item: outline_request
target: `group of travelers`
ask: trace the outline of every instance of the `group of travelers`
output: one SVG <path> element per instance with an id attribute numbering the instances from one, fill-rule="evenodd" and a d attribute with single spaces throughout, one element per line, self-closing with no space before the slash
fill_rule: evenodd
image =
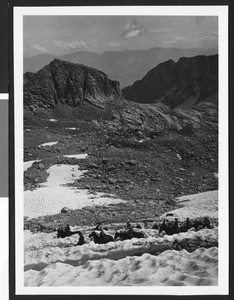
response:
<path id="1" fill-rule="evenodd" d="M 132 225 L 129 220 L 127 220 L 124 231 L 120 232 L 117 231 L 114 238 L 104 232 L 109 229 L 107 227 L 103 227 L 102 222 L 98 222 L 92 233 L 88 236 L 91 238 L 92 237 L 95 243 L 103 244 L 112 241 L 115 239 L 119 238 L 122 240 L 127 239 L 131 239 L 135 237 L 140 238 L 144 237 L 144 233 L 135 231 Z M 193 227 L 196 231 L 202 228 L 212 228 L 209 218 L 205 217 L 202 221 L 195 220 L 194 224 L 192 224 L 189 218 L 187 218 L 185 224 L 179 227 L 178 218 L 175 218 L 174 222 L 168 222 L 164 219 L 162 224 L 159 227 L 156 222 L 151 229 L 155 229 L 159 230 L 159 233 L 164 232 L 169 235 L 175 234 L 181 232 L 185 232 L 189 230 Z M 74 234 L 79 234 L 79 239 L 76 245 L 82 245 L 85 243 L 84 239 L 84 235 L 79 231 L 71 231 L 69 224 L 67 224 L 65 228 L 61 229 L 60 227 L 57 231 L 57 236 L 62 238 L 70 236 Z M 135 227 L 141 230 L 141 227 L 138 223 Z M 145 228 L 149 228 L 147 222 L 144 223 Z M 95 232 L 99 230 L 99 233 Z"/>

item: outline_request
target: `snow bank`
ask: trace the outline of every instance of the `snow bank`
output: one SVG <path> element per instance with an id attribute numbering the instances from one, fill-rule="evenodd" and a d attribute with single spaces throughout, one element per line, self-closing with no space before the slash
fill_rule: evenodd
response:
<path id="1" fill-rule="evenodd" d="M 24 192 L 24 215 L 31 218 L 36 217 L 60 213 L 61 207 L 67 207 L 71 209 L 80 209 L 86 206 L 105 205 L 115 203 L 126 202 L 120 199 L 116 199 L 109 197 L 103 197 L 104 193 L 99 193 L 94 196 L 89 194 L 89 191 L 84 189 L 79 190 L 71 187 L 65 186 L 67 184 L 72 183 L 83 175 L 85 171 L 82 171 L 72 165 L 53 165 L 46 171 L 50 174 L 46 182 L 40 185 L 40 187 L 35 190 L 31 191 L 29 190 Z"/>
<path id="2" fill-rule="evenodd" d="M 111 285 L 109 286 L 121 285 L 125 286 L 132 285 L 150 286 L 155 285 L 172 286 L 177 285 L 186 286 L 217 285 L 218 269 L 218 249 L 214 247 L 209 249 L 201 248 L 190 254 L 185 250 L 180 251 L 170 250 L 164 252 L 158 256 L 154 256 L 146 253 L 139 257 L 126 257 L 116 261 L 108 259 L 104 259 L 92 261 L 88 261 L 81 266 L 75 266 L 71 264 L 58 262 L 46 267 L 43 271 L 29 270 L 25 272 L 25 286 L 88 286 L 92 285 L 101 286 Z"/>
<path id="3" fill-rule="evenodd" d="M 39 147 L 45 147 L 54 145 L 58 143 L 58 141 L 56 142 L 50 142 L 44 143 L 38 146 Z"/>
<path id="4" fill-rule="evenodd" d="M 28 161 L 24 162 L 24 171 L 26 171 L 31 167 L 34 162 L 39 162 L 42 160 L 31 160 L 33 161 Z"/>
<path id="5" fill-rule="evenodd" d="M 58 262 L 63 262 L 65 263 L 69 261 L 69 264 L 76 266 L 83 264 L 89 260 L 95 260 L 105 258 L 115 260 L 121 259 L 127 256 L 138 256 L 147 253 L 152 254 L 156 252 L 160 253 L 173 247 L 173 242 L 188 239 L 194 240 L 198 238 L 201 240 L 213 241 L 217 241 L 218 237 L 218 229 L 216 228 L 212 230 L 204 229 L 196 232 L 190 231 L 192 232 L 181 233 L 170 236 L 166 235 L 162 237 L 157 236 L 138 239 L 111 242 L 103 245 L 95 244 L 86 238 L 86 242 L 87 244 L 80 246 L 73 246 L 77 243 L 79 236 L 75 235 L 62 239 L 54 238 L 56 233 L 47 234 L 47 233 L 27 234 L 25 238 L 25 270 L 34 269 L 39 270 L 50 264 Z M 84 234 L 87 237 L 90 231 Z"/>
<path id="6" fill-rule="evenodd" d="M 167 213 L 174 213 L 173 218 L 177 217 L 181 219 L 185 219 L 188 217 L 192 219 L 193 218 L 197 218 L 207 216 L 211 218 L 218 218 L 218 192 L 217 190 L 215 191 L 210 191 L 202 193 L 200 193 L 192 195 L 184 196 L 177 198 L 177 200 L 183 207 L 166 213 L 161 216 L 163 218 L 165 217 Z"/>

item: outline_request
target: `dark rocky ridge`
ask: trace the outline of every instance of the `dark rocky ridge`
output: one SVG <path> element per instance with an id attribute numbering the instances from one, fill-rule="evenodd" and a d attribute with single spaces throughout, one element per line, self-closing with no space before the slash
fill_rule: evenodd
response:
<path id="1" fill-rule="evenodd" d="M 150 103 L 161 102 L 173 108 L 189 102 L 193 105 L 200 102 L 205 101 L 212 102 L 217 104 L 218 76 L 218 55 L 214 55 L 210 56 L 198 56 L 190 58 L 182 57 L 176 64 L 172 59 L 160 64 L 148 72 L 141 80 L 137 81 L 131 86 L 124 88 L 122 92 L 125 99 L 140 103 Z"/>
<path id="2" fill-rule="evenodd" d="M 122 98 L 118 83 L 108 79 L 107 75 L 97 70 L 85 66 L 57 60 L 55 60 L 35 74 L 27 73 L 28 82 L 24 84 L 24 96 L 25 118 L 30 114 L 45 118 L 65 119 L 74 120 L 84 120 L 90 122 L 95 122 L 99 127 L 108 128 L 114 132 L 121 131 L 141 131 L 146 134 L 157 134 L 168 131 L 175 130 L 193 130 L 200 127 L 204 121 L 217 123 L 217 106 L 212 104 L 192 107 L 191 110 L 186 112 L 180 109 L 173 110 L 161 103 L 141 104 L 126 100 Z M 165 79 L 165 88 L 169 85 L 173 76 L 174 66 L 176 65 L 173 61 L 169 61 L 159 66 Z"/>
<path id="3" fill-rule="evenodd" d="M 93 105 L 98 106 L 108 99 L 115 99 L 120 97 L 121 95 L 118 82 L 110 80 L 105 73 L 83 65 L 75 64 L 55 59 L 48 65 L 43 68 L 35 74 L 27 73 L 23 78 L 27 81 L 24 85 L 24 108 L 33 110 L 37 108 L 47 109 L 53 109 L 58 103 L 65 104 L 71 107 L 76 107 L 85 102 L 91 103 Z"/>
<path id="4" fill-rule="evenodd" d="M 52 61 L 53 59 L 58 58 L 62 60 L 74 63 L 83 64 L 87 66 L 101 70 L 107 74 L 109 78 L 112 78 L 120 82 L 122 88 L 133 84 L 137 80 L 143 77 L 152 67 L 170 59 L 177 61 L 182 57 L 193 57 L 199 55 L 213 55 L 218 53 L 218 48 L 204 49 L 195 48 L 191 49 L 165 48 L 157 47 L 146 50 L 111 51 L 105 52 L 101 54 L 85 51 L 81 51 L 60 56 L 57 56 L 49 54 L 40 54 L 33 57 L 24 57 L 24 72 L 36 72 Z"/>

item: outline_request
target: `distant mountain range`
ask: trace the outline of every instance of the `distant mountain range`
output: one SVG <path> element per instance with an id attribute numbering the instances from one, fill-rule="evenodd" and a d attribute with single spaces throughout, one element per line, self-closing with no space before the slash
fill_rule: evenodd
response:
<path id="1" fill-rule="evenodd" d="M 218 53 L 218 48 L 204 49 L 200 49 L 196 48 L 192 49 L 162 48 L 156 47 L 158 48 L 152 48 L 148 50 L 119 51 L 111 51 L 100 54 L 84 51 L 77 52 L 61 56 L 57 56 L 48 54 L 42 54 L 31 57 L 24 57 L 24 73 L 29 72 L 36 72 L 56 58 L 65 61 L 81 64 L 98 69 L 106 73 L 109 78 L 119 81 L 121 88 L 131 85 L 137 80 L 141 79 L 153 67 L 161 63 L 170 59 L 177 61 L 182 57 L 193 57 L 199 55 L 213 55 Z"/>
<path id="2" fill-rule="evenodd" d="M 125 99 L 140 103 L 153 103 L 160 102 L 172 108 L 179 107 L 184 108 L 188 108 L 195 104 L 199 103 L 203 101 L 218 104 L 218 55 L 204 56 L 199 55 L 195 57 L 189 58 L 185 57 L 181 58 L 176 62 L 169 60 L 158 65 L 147 73 L 142 79 L 137 81 L 132 85 L 123 89 L 122 93 Z"/>

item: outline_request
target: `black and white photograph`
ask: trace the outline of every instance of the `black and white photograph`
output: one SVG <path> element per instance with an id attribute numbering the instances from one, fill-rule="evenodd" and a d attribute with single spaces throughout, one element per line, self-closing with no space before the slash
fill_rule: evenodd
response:
<path id="1" fill-rule="evenodd" d="M 101 8 L 82 7 L 38 8 L 14 8 L 15 166 L 16 288 L 19 293 L 96 293 L 110 292 L 140 294 L 207 294 L 228 293 L 228 247 L 227 130 L 228 119 L 227 70 L 227 9 L 223 7 L 197 7 L 145 7 L 123 8 L 107 7 L 104 14 Z"/>

